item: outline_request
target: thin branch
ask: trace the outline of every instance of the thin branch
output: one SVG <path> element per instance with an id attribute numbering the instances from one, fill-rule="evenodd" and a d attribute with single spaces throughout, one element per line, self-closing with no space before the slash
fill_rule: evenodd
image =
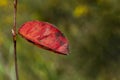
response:
<path id="1" fill-rule="evenodd" d="M 17 0 L 14 0 L 14 24 L 13 28 L 16 35 L 16 19 L 17 7 Z"/>
<path id="2" fill-rule="evenodd" d="M 16 31 L 16 19 L 17 7 L 17 0 L 14 0 L 14 23 L 12 31 L 13 38 L 14 48 L 14 55 L 15 67 L 16 79 L 17 80 L 19 80 L 18 71 L 17 56 L 16 47 L 16 34 L 17 36 Z"/>

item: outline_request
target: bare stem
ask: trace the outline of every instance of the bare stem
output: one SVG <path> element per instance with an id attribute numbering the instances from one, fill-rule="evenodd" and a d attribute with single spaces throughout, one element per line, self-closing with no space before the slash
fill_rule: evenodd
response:
<path id="1" fill-rule="evenodd" d="M 17 58 L 16 45 L 16 34 L 17 36 L 16 31 L 16 19 L 17 7 L 17 0 L 14 0 L 14 23 L 12 31 L 13 38 L 14 48 L 14 55 L 15 67 L 16 79 L 17 80 L 19 80 L 18 75 L 18 68 L 17 65 L 18 67 L 17 62 Z"/>

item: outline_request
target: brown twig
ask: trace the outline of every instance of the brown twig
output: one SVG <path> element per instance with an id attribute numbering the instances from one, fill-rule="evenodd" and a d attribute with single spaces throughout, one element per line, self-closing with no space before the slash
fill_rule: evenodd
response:
<path id="1" fill-rule="evenodd" d="M 19 80 L 18 71 L 18 67 L 16 66 L 18 66 L 17 62 L 17 58 L 16 45 L 16 34 L 17 36 L 16 31 L 16 19 L 17 7 L 17 0 L 14 0 L 14 23 L 12 31 L 13 38 L 14 48 L 14 55 L 15 67 L 16 79 L 17 80 Z"/>

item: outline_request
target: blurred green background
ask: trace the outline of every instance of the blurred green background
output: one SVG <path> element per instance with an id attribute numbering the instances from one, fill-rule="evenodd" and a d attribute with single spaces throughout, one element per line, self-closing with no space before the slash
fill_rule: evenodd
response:
<path id="1" fill-rule="evenodd" d="M 71 51 L 70 55 L 66 56 L 55 54 L 52 52 L 45 50 L 39 48 L 28 42 L 22 38 L 18 34 L 17 39 L 17 50 L 18 58 L 19 76 L 20 80 L 120 80 L 120 0 L 18 0 L 17 26 L 18 29 L 24 22 L 34 20 L 46 21 L 55 25 L 66 35 L 69 40 L 70 44 L 70 51 Z M 13 52 L 13 45 L 12 38 L 11 29 L 13 26 L 13 0 L 0 0 L 0 80 L 15 80 L 15 76 Z"/>

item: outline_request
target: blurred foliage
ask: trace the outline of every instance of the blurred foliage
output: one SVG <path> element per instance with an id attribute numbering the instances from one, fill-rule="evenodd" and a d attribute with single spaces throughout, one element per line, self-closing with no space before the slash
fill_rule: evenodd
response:
<path id="1" fill-rule="evenodd" d="M 18 35 L 17 38 L 17 46 L 18 60 L 19 74 L 20 80 L 120 80 L 120 8 L 119 3 L 120 5 L 120 0 L 33 0 L 18 0 L 17 26 L 18 29 L 24 22 L 32 20 L 36 20 L 46 21 L 56 25 L 68 38 L 70 43 L 70 51 L 71 51 L 70 55 L 66 56 L 55 54 L 52 52 L 47 51 L 34 46 L 25 40 L 23 39 Z M 11 29 L 13 25 L 13 1 L 11 0 L 0 0 L 0 37 L 0 80 L 15 80 L 14 62 L 13 55 L 13 44 L 12 40 Z"/>

